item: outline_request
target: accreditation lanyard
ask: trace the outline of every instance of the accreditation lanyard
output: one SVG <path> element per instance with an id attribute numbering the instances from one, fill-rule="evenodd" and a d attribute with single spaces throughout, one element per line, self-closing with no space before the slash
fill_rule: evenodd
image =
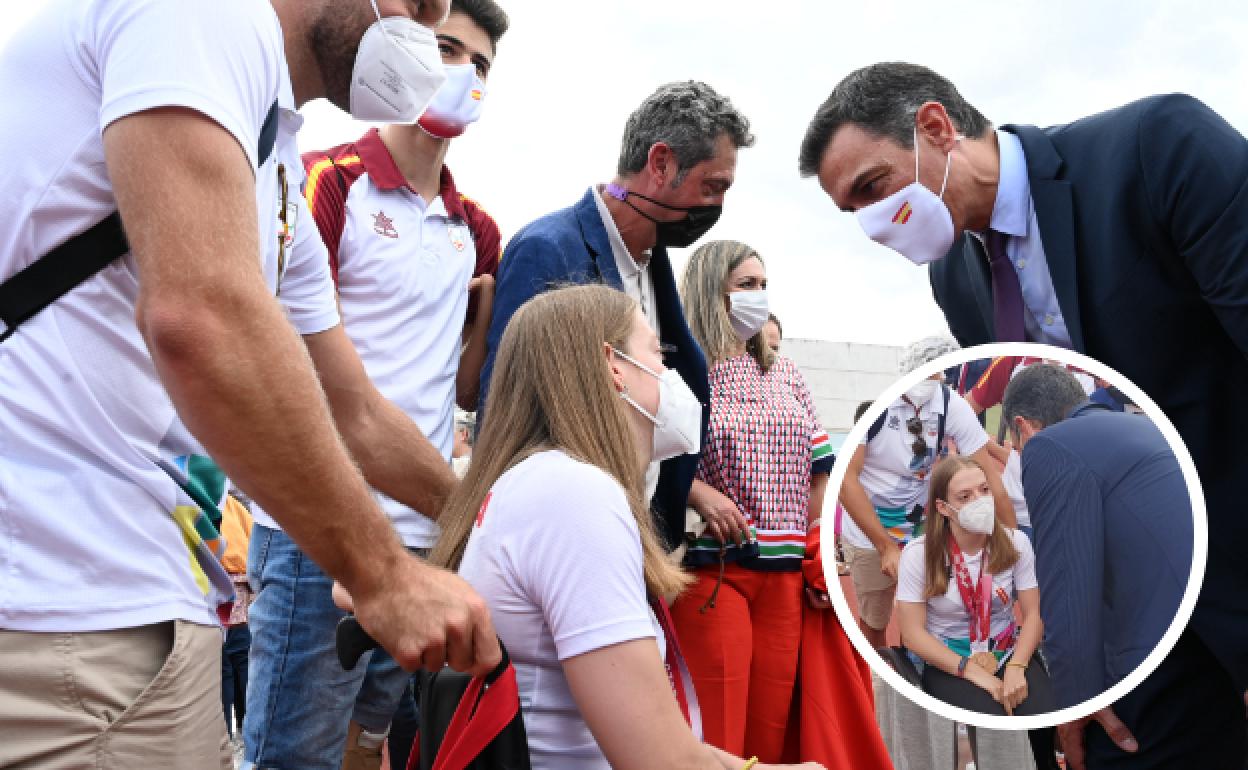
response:
<path id="1" fill-rule="evenodd" d="M 683 716 L 700 742 L 703 738 L 702 723 L 700 711 L 690 672 L 680 648 L 676 632 L 666 603 L 661 597 L 649 596 L 649 602 L 663 632 L 666 646 L 665 666 L 669 681 Z"/>
<path id="2" fill-rule="evenodd" d="M 986 547 L 981 553 L 979 572 L 977 578 L 973 583 L 965 558 L 952 533 L 949 533 L 948 540 L 954 575 L 958 589 L 969 616 L 969 639 L 972 652 L 989 651 L 989 641 L 991 633 L 992 576 L 986 571 L 987 551 Z"/>

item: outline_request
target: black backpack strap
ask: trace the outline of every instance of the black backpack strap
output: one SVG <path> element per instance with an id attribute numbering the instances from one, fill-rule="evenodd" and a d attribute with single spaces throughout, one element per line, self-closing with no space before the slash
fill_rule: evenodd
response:
<path id="1" fill-rule="evenodd" d="M 885 419 L 887 415 L 887 408 L 874 422 L 868 429 L 867 438 L 867 442 L 868 444 L 878 435 L 884 424 Z"/>
<path id="2" fill-rule="evenodd" d="M 943 411 L 938 417 L 938 421 L 937 442 L 935 450 L 938 457 L 942 449 L 945 435 L 946 419 L 950 401 L 951 393 L 950 388 L 942 383 L 941 387 L 943 395 Z"/>
<path id="3" fill-rule="evenodd" d="M 5 325 L 0 331 L 0 344 L 12 336 L 18 327 L 127 252 L 129 248 L 119 213 L 114 211 L 92 227 L 63 243 L 0 284 L 0 321 Z M 276 99 L 268 111 L 258 139 L 258 162 L 261 167 L 272 152 L 275 144 L 280 114 Z"/>

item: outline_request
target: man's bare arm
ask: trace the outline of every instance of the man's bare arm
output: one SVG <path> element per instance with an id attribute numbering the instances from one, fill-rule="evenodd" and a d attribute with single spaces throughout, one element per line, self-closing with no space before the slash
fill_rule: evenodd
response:
<path id="1" fill-rule="evenodd" d="M 409 417 L 393 403 L 384 398 L 369 378 L 342 324 L 324 332 L 305 336 L 304 340 L 341 435 L 370 485 L 428 517 L 436 519 L 447 496 L 457 480 L 447 461 Z"/>
<path id="2" fill-rule="evenodd" d="M 266 285 L 260 267 L 254 174 L 247 156 L 232 135 L 199 113 L 177 107 L 140 112 L 112 123 L 102 134 L 107 167 L 140 276 L 137 321 L 160 377 L 183 421 L 230 477 L 270 512 L 317 563 L 356 594 L 362 624 L 406 666 L 415 666 L 432 650 L 475 670 L 487 671 L 499 658 L 484 604 L 463 582 L 407 556 L 338 438 L 306 352 Z"/>

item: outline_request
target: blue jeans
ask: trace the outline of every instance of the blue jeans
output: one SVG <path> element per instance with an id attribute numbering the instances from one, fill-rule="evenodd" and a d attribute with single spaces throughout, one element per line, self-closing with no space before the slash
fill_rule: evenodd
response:
<path id="1" fill-rule="evenodd" d="M 381 649 L 365 655 L 352 671 L 343 671 L 335 650 L 335 625 L 345 614 L 331 602 L 332 580 L 283 532 L 256 524 L 252 532 L 248 562 L 248 577 L 257 595 L 248 613 L 252 639 L 244 732 L 246 768 L 271 768 L 275 770 L 340 770 L 349 722 L 352 718 L 371 732 L 383 732 L 388 727 L 409 676 Z"/>
<path id="2" fill-rule="evenodd" d="M 234 722 L 241 728 L 245 713 L 245 695 L 247 688 L 248 656 L 251 640 L 248 625 L 244 623 L 227 628 L 222 651 L 222 699 L 225 722 L 230 736 L 234 735 Z"/>

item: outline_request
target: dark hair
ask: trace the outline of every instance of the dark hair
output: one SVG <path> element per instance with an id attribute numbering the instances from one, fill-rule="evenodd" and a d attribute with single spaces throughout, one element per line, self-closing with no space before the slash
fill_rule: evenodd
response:
<path id="1" fill-rule="evenodd" d="M 752 146 L 755 137 L 749 132 L 749 120 L 726 99 L 705 83 L 690 80 L 662 85 L 639 106 L 627 119 L 616 173 L 623 175 L 637 173 L 645 167 L 650 149 L 655 143 L 662 142 L 670 147 L 677 159 L 679 170 L 674 183 L 679 184 L 691 168 L 713 156 L 715 143 L 719 136 L 726 133 L 738 148 Z"/>
<path id="2" fill-rule="evenodd" d="M 869 409 L 873 402 L 871 401 L 863 401 L 855 408 L 854 417 L 854 422 L 856 423 L 861 419 L 865 412 Z"/>
<path id="3" fill-rule="evenodd" d="M 808 128 L 800 149 L 799 169 L 803 178 L 817 174 L 822 158 L 836 131 L 846 123 L 855 124 L 873 136 L 891 139 L 906 149 L 913 147 L 914 120 L 919 107 L 930 100 L 942 104 L 959 133 L 971 138 L 980 138 L 990 125 L 981 113 L 964 99 L 950 81 L 926 67 L 902 62 L 883 62 L 856 70 L 842 80 L 818 109 Z"/>
<path id="4" fill-rule="evenodd" d="M 1073 409 L 1088 399 L 1083 388 L 1072 373 L 1062 366 L 1044 363 L 1038 363 L 1026 367 L 1013 377 L 1004 394 L 1002 410 L 1002 418 L 1012 431 L 1017 416 L 1040 423 L 1042 429 L 1065 419 Z"/>
<path id="5" fill-rule="evenodd" d="M 774 323 L 782 340 L 783 338 L 783 329 L 782 325 L 780 321 L 773 313 L 769 313 L 768 318 L 768 322 Z"/>
<path id="6" fill-rule="evenodd" d="M 484 30 L 490 39 L 492 48 L 496 48 L 498 41 L 507 31 L 510 23 L 507 14 L 494 0 L 452 0 L 450 12 L 459 12 L 468 16 L 473 22 Z"/>

